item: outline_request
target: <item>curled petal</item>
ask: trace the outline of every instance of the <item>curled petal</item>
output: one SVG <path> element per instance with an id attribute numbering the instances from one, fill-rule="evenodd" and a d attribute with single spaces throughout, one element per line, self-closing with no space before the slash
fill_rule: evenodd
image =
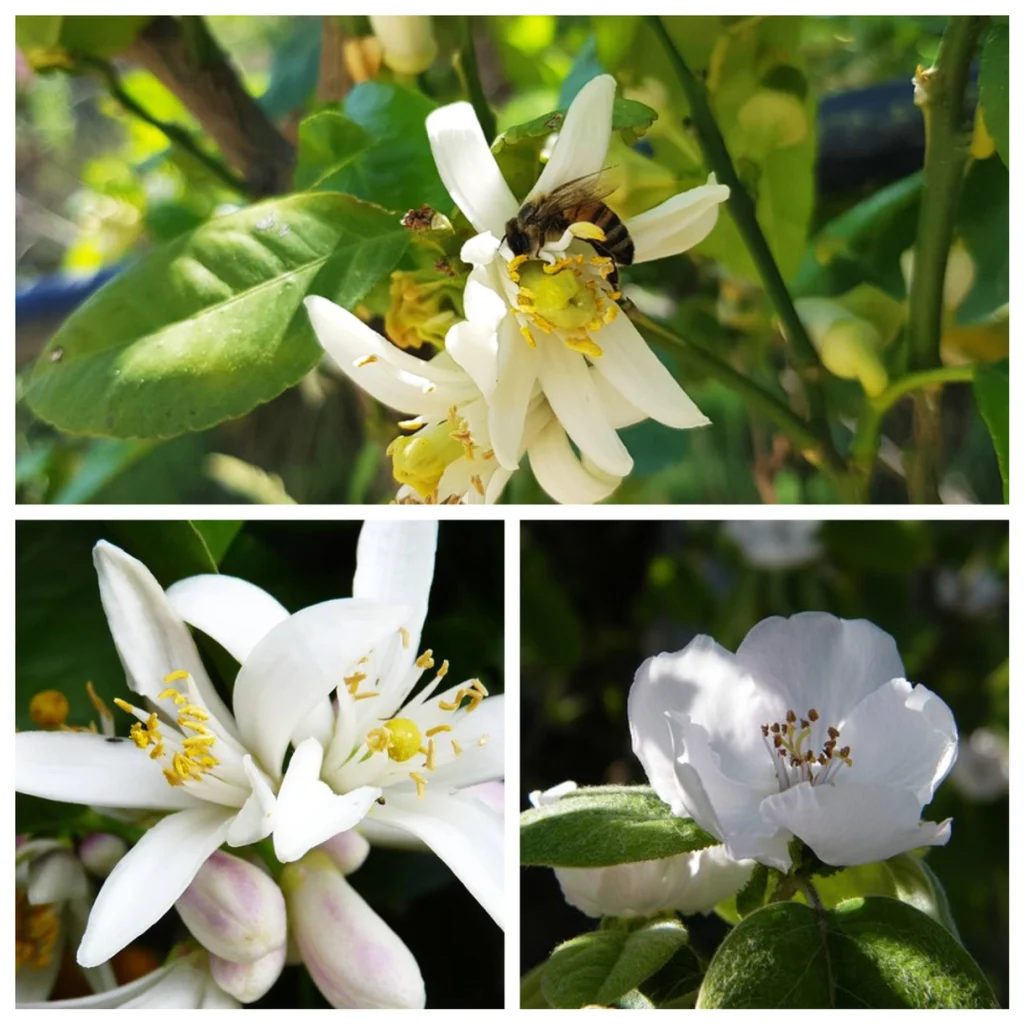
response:
<path id="1" fill-rule="evenodd" d="M 635 247 L 634 263 L 639 263 L 668 257 L 688 250 L 703 240 L 714 227 L 717 221 L 719 205 L 729 198 L 730 191 L 727 186 L 719 185 L 713 173 L 706 184 L 674 196 L 656 207 L 630 219 L 626 225 Z"/>
<path id="2" fill-rule="evenodd" d="M 436 166 L 449 195 L 478 232 L 490 232 L 499 237 L 503 235 L 506 221 L 517 214 L 518 205 L 500 171 L 471 105 L 460 101 L 435 110 L 427 117 L 426 128 Z"/>
<path id="3" fill-rule="evenodd" d="M 582 464 L 570 445 L 564 429 L 557 420 L 552 420 L 537 436 L 529 446 L 530 465 L 538 482 L 555 501 L 565 504 L 591 504 L 602 500 L 612 494 L 621 481 L 619 477 L 591 472 Z"/>

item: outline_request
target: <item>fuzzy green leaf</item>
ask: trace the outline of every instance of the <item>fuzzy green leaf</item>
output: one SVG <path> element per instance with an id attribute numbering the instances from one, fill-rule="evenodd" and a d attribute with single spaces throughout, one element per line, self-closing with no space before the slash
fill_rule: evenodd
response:
<path id="1" fill-rule="evenodd" d="M 704 848 L 718 842 L 689 819 L 675 817 L 667 806 L 647 787 L 608 786 L 580 789 L 549 805 L 525 811 L 520 818 L 520 851 L 522 864 L 558 867 L 599 867 L 622 863 L 659 859 Z"/>
<path id="2" fill-rule="evenodd" d="M 39 417 L 67 432 L 120 437 L 169 437 L 243 415 L 298 382 L 321 356 L 301 300 L 310 294 L 322 295 L 344 306 L 354 306 L 373 285 L 396 266 L 408 243 L 408 235 L 392 214 L 346 195 L 299 194 L 257 205 L 214 220 L 150 254 L 101 289 L 70 316 L 47 345 L 30 378 L 27 400 Z"/>
<path id="3" fill-rule="evenodd" d="M 588 1004 L 609 1005 L 622 998 L 663 967 L 687 941 L 686 928 L 674 918 L 653 922 L 633 931 L 619 928 L 604 929 L 579 936 L 557 947 L 545 967 L 541 979 L 541 991 L 545 999 L 555 1008 L 577 1008 Z"/>

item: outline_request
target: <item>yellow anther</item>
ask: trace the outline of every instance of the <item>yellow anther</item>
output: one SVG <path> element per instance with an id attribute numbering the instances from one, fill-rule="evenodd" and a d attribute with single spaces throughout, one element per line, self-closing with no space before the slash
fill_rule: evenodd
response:
<path id="1" fill-rule="evenodd" d="M 176 706 L 188 705 L 188 698 L 183 695 L 177 690 L 173 688 L 167 688 L 158 695 L 158 699 L 162 700 L 167 699 L 171 699 Z"/>
<path id="2" fill-rule="evenodd" d="M 61 933 L 61 922 L 59 913 L 53 904 L 32 905 L 24 892 L 18 891 L 16 898 L 16 971 L 22 968 L 41 969 L 50 965 Z"/>
<path id="3" fill-rule="evenodd" d="M 566 346 L 573 350 L 592 358 L 600 358 L 603 354 L 602 348 L 598 345 L 587 335 L 580 336 L 567 336 L 564 340 Z"/>
<path id="4" fill-rule="evenodd" d="M 374 691 L 370 692 L 356 693 L 352 694 L 354 700 L 356 701 L 374 698 L 380 696 L 379 692 Z"/>
<path id="5" fill-rule="evenodd" d="M 427 781 L 418 773 L 412 772 L 408 775 L 416 785 L 417 795 L 418 798 L 423 798 L 426 789 Z"/>
<path id="6" fill-rule="evenodd" d="M 457 710 L 466 694 L 465 688 L 460 688 L 457 692 L 455 699 L 451 702 L 439 700 L 438 705 L 439 709 L 445 711 L 452 711 Z"/>
<path id="7" fill-rule="evenodd" d="M 97 713 L 103 719 L 112 720 L 113 716 L 112 713 L 105 703 L 98 695 L 95 690 L 93 683 L 90 681 L 86 683 L 86 688 L 89 699 Z"/>
<path id="8" fill-rule="evenodd" d="M 481 477 L 478 475 L 472 475 L 470 478 L 470 482 L 479 495 L 484 496 L 486 492 Z"/>
<path id="9" fill-rule="evenodd" d="M 526 341 L 530 348 L 536 348 L 537 344 L 535 338 L 527 325 L 523 324 L 519 327 L 520 332 Z"/>
<path id="10" fill-rule="evenodd" d="M 452 727 L 448 725 L 439 725 L 426 731 L 425 735 L 429 738 L 434 736 L 442 732 L 448 732 L 452 731 Z"/>
<path id="11" fill-rule="evenodd" d="M 378 356 L 371 354 L 369 354 L 354 361 L 354 366 L 357 368 L 361 368 L 374 363 L 378 362 Z"/>
<path id="12" fill-rule="evenodd" d="M 454 753 L 456 757 L 461 755 L 462 749 L 460 745 L 457 740 L 453 739 L 452 738 L 451 743 Z"/>
<path id="13" fill-rule="evenodd" d="M 188 678 L 189 672 L 185 670 L 175 670 L 164 677 L 165 685 L 175 681 L 184 680 Z M 164 699 L 163 695 L 161 695 L 160 699 Z"/>
<path id="14" fill-rule="evenodd" d="M 150 752 L 149 757 L 153 760 L 157 760 L 164 755 L 164 748 L 163 743 L 158 741 Z"/>
<path id="15" fill-rule="evenodd" d="M 385 727 L 381 727 L 372 730 L 366 734 L 366 745 L 368 749 L 374 752 L 386 752 L 390 744 L 390 731 Z"/>
<path id="16" fill-rule="evenodd" d="M 399 762 L 407 761 L 418 753 L 423 746 L 423 738 L 417 724 L 410 719 L 397 718 L 387 721 L 383 728 L 372 730 L 366 736 L 366 746 L 374 752 L 387 752 L 390 759 Z"/>
<path id="17" fill-rule="evenodd" d="M 439 680 L 443 679 L 447 674 L 449 670 L 449 663 L 446 658 L 442 663 L 436 674 L 436 678 Z"/>
<path id="18" fill-rule="evenodd" d="M 518 283 L 520 278 L 518 271 L 520 267 L 530 258 L 527 254 L 523 254 L 514 257 L 508 264 L 508 272 L 510 277 L 514 282 Z"/>
<path id="19" fill-rule="evenodd" d="M 134 706 L 120 698 L 113 698 L 113 701 L 117 707 L 130 714 L 134 714 L 135 710 Z"/>
<path id="20" fill-rule="evenodd" d="M 434 667 L 433 653 L 431 649 L 427 649 L 417 658 L 415 663 L 416 667 L 425 670 Z"/>
<path id="21" fill-rule="evenodd" d="M 399 631 L 404 649 L 408 649 L 410 645 L 410 635 L 408 630 L 403 627 L 399 627 Z"/>
<path id="22" fill-rule="evenodd" d="M 29 709 L 29 714 L 33 723 L 42 728 L 53 728 L 64 724 L 70 710 L 68 700 L 62 692 L 55 690 L 46 690 L 35 694 L 30 700 Z"/>
<path id="23" fill-rule="evenodd" d="M 422 427 L 426 424 L 426 421 L 420 418 L 404 420 L 397 422 L 398 427 L 404 430 L 414 431 Z"/>
<path id="24" fill-rule="evenodd" d="M 426 751 L 426 758 L 424 766 L 428 771 L 435 771 L 435 743 L 433 739 L 429 739 Z"/>
<path id="25" fill-rule="evenodd" d="M 367 677 L 365 673 L 357 672 L 350 676 L 344 677 L 344 682 L 350 693 L 354 694 L 360 683 L 366 679 Z"/>
<path id="26" fill-rule="evenodd" d="M 480 748 L 486 746 L 490 739 L 489 734 L 484 734 L 477 740 L 477 744 Z"/>
<path id="27" fill-rule="evenodd" d="M 178 718 L 179 724 L 184 724 L 182 720 L 189 719 L 197 721 L 207 721 L 210 717 L 208 712 L 203 708 L 197 705 L 186 703 L 179 712 Z M 176 704 L 180 702 L 175 701 Z"/>
<path id="28" fill-rule="evenodd" d="M 518 298 L 523 299 L 533 300 L 536 298 L 536 294 L 531 289 L 521 286 L 518 290 Z"/>

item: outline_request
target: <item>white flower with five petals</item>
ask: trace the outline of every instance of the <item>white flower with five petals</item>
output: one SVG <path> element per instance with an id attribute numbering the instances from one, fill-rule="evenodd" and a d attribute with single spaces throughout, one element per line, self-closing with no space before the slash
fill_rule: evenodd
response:
<path id="1" fill-rule="evenodd" d="M 633 462 L 616 429 L 648 417 L 675 428 L 695 427 L 708 422 L 619 309 L 610 260 L 577 235 L 603 238 L 589 226 L 572 225 L 559 241 L 545 242 L 536 259 L 517 258 L 503 241 L 509 219 L 516 217 L 521 205 L 504 180 L 470 104 L 457 102 L 429 114 L 426 125 L 437 168 L 452 198 L 478 232 L 462 249 L 462 259 L 474 266 L 465 290 L 466 321 L 449 329 L 445 350 L 474 379 L 488 406 L 490 444 L 500 465 L 511 471 L 518 467 L 529 410 L 542 394 L 556 419 L 580 451 L 583 467 L 602 484 L 628 475 Z M 611 135 L 615 80 L 604 74 L 587 83 L 570 106 L 550 158 L 525 202 L 531 202 L 571 182 L 603 171 Z M 640 263 L 683 252 L 702 240 L 715 226 L 719 206 L 730 192 L 710 177 L 707 184 L 674 197 L 625 223 L 635 248 L 634 262 Z"/>
<path id="2" fill-rule="evenodd" d="M 921 846 L 946 844 L 952 824 L 921 821 L 921 813 L 957 758 L 957 729 L 948 705 L 925 687 L 908 682 L 893 638 L 865 620 L 847 621 L 822 613 L 802 613 L 788 619 L 769 618 L 751 629 L 734 655 L 704 635 L 696 638 L 683 651 L 649 658 L 638 671 L 628 699 L 633 748 L 655 790 L 677 815 L 690 817 L 725 844 L 727 852 L 736 859 L 751 858 L 786 872 L 791 866 L 790 841 L 797 836 L 827 865 L 846 866 L 880 861 Z"/>

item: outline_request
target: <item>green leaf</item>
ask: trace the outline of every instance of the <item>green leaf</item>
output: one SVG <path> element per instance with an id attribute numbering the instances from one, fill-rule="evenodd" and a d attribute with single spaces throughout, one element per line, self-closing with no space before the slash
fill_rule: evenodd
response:
<path id="1" fill-rule="evenodd" d="M 492 145 L 493 152 L 500 153 L 505 147 L 543 140 L 560 129 L 566 113 L 566 109 L 559 109 L 520 125 L 512 126 L 498 136 Z M 645 133 L 658 117 L 657 112 L 645 104 L 638 101 L 616 97 L 613 108 L 612 130 L 621 132 L 627 141 L 634 141 Z"/>
<path id="2" fill-rule="evenodd" d="M 892 881 L 895 897 L 903 902 L 913 906 L 940 924 L 960 942 L 960 937 L 945 890 L 940 880 L 923 858 L 906 852 L 887 861 L 884 865 Z"/>
<path id="3" fill-rule="evenodd" d="M 199 521 L 193 520 L 189 524 L 203 542 L 207 553 L 214 567 L 219 567 L 231 544 L 237 534 L 244 524 L 242 520 L 219 520 Z"/>
<path id="4" fill-rule="evenodd" d="M 541 982 L 546 963 L 542 963 L 529 971 L 520 980 L 520 1009 L 551 1009 L 550 1005 L 542 995 Z"/>
<path id="5" fill-rule="evenodd" d="M 736 895 L 736 910 L 740 916 L 747 916 L 764 905 L 768 895 L 770 872 L 765 865 L 757 863 L 748 882 Z"/>
<path id="6" fill-rule="evenodd" d="M 390 213 L 345 195 L 300 194 L 263 203 L 212 221 L 147 256 L 110 282 L 74 312 L 52 338 L 30 377 L 27 398 L 36 415 L 67 432 L 120 437 L 168 437 L 240 416 L 292 386 L 317 362 L 321 354 L 301 302 L 307 294 L 319 294 L 349 308 L 398 263 L 408 243 L 408 234 Z"/>
<path id="7" fill-rule="evenodd" d="M 295 175 L 296 189 L 344 190 L 336 187 L 334 176 L 338 174 L 372 145 L 372 139 L 366 131 L 336 111 L 322 110 L 303 120 L 299 126 L 298 160 Z"/>
<path id="8" fill-rule="evenodd" d="M 993 1008 L 996 1002 L 981 970 L 948 931 L 914 907 L 884 896 L 850 899 L 825 914 L 827 949 L 817 912 L 795 902 L 770 904 L 741 921 L 720 946 L 708 968 L 697 1004 L 698 1008 Z"/>
<path id="9" fill-rule="evenodd" d="M 980 968 L 948 931 L 911 906 L 883 896 L 846 901 L 828 915 L 831 948 L 836 981 L 836 1005 L 841 1008 L 997 1008 L 996 1000 Z"/>
<path id="10" fill-rule="evenodd" d="M 549 805 L 525 811 L 520 818 L 520 855 L 522 864 L 558 867 L 600 867 L 622 863 L 659 859 L 704 848 L 718 842 L 689 819 L 674 816 L 668 807 L 647 787 L 606 786 L 580 789 Z"/>
<path id="11" fill-rule="evenodd" d="M 1008 21 L 993 23 L 986 39 L 982 53 L 978 84 L 980 103 L 984 114 L 985 127 L 995 142 L 997 151 L 1005 164 L 1009 166 L 1009 30 Z"/>
<path id="12" fill-rule="evenodd" d="M 661 968 L 687 941 L 687 930 L 677 919 L 654 921 L 634 931 L 617 928 L 606 929 L 581 935 L 558 946 L 545 966 L 541 978 L 541 994 L 554 1008 L 577 1008 L 588 1004 L 608 1005 L 624 997 Z"/>
<path id="13" fill-rule="evenodd" d="M 1004 500 L 1009 502 L 1009 360 L 980 367 L 975 376 L 974 389 L 978 406 L 990 433 L 996 453 L 1003 482 Z"/>
<path id="14" fill-rule="evenodd" d="M 400 213 L 426 204 L 439 209 L 449 209 L 450 200 L 435 167 L 425 126 L 427 116 L 434 108 L 434 103 L 420 92 L 397 84 L 373 81 L 359 84 L 347 94 L 341 111 L 328 110 L 363 132 L 364 146 L 354 159 L 339 163 L 316 187 L 345 192 Z M 316 124 L 320 147 L 329 144 L 351 146 L 356 144 L 355 134 L 337 122 L 323 121 Z"/>
<path id="15" fill-rule="evenodd" d="M 112 16 L 16 16 L 16 43 L 35 69 L 68 65 L 75 56 L 87 56 L 106 59 L 116 56 L 131 44 L 142 28 L 152 19 L 154 15 Z"/>
<path id="16" fill-rule="evenodd" d="M 119 520 L 107 524 L 107 539 L 123 548 L 146 565 L 161 584 L 166 587 L 179 580 L 194 575 L 216 573 L 218 564 L 199 529 L 191 522 L 184 520 L 158 521 Z"/>

